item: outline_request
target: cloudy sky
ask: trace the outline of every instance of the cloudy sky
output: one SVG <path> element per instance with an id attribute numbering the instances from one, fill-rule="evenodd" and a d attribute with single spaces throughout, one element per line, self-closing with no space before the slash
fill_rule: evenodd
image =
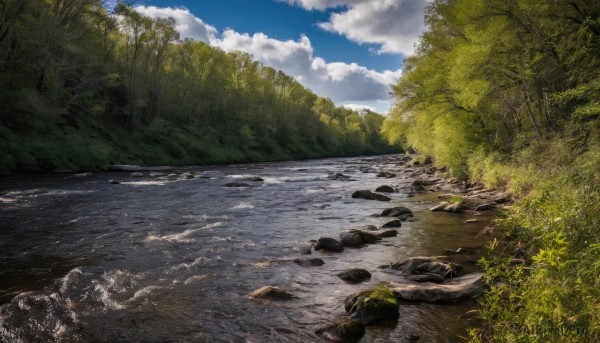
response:
<path id="1" fill-rule="evenodd" d="M 427 0 L 138 0 L 134 7 L 142 14 L 153 17 L 174 17 L 182 38 L 188 37 L 208 43 L 227 51 L 242 50 L 250 53 L 263 64 L 282 70 L 321 96 L 329 97 L 338 105 L 353 107 L 363 106 L 385 114 L 391 105 L 390 86 L 401 75 L 401 64 L 404 56 L 411 54 L 423 28 L 423 9 Z"/>

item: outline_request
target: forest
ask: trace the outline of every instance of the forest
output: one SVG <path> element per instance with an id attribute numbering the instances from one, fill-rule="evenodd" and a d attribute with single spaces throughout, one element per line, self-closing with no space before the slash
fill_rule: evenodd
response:
<path id="1" fill-rule="evenodd" d="M 600 342 L 600 130 L 600 1 L 498 0 L 435 0 L 428 5 L 425 18 L 428 29 L 421 36 L 416 54 L 405 61 L 402 79 L 392 88 L 397 103 L 381 129 L 391 141 L 413 147 L 422 154 L 431 156 L 439 167 L 446 167 L 449 173 L 458 179 L 478 181 L 489 187 L 504 187 L 513 194 L 515 202 L 495 224 L 495 238 L 489 247 L 493 254 L 481 261 L 487 272 L 490 289 L 481 301 L 480 315 L 487 322 L 482 328 L 471 331 L 471 342 Z M 524 264 L 514 264 L 515 259 L 525 260 Z"/>
<path id="2" fill-rule="evenodd" d="M 0 4 L 0 168 L 0 174 L 62 170 L 100 170 L 114 163 L 156 165 L 161 164 L 182 165 L 277 160 L 380 153 L 399 151 L 399 146 L 390 145 L 379 133 L 384 116 L 367 110 L 359 112 L 337 106 L 329 99 L 320 97 L 284 73 L 262 65 L 245 52 L 225 52 L 198 41 L 180 39 L 174 20 L 144 17 L 122 2 L 108 14 L 101 0 L 2 0 Z"/>

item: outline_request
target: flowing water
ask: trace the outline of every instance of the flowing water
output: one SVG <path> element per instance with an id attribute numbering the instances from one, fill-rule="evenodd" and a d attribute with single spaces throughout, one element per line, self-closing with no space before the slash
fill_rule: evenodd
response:
<path id="1" fill-rule="evenodd" d="M 394 281 L 399 277 L 376 267 L 414 256 L 442 255 L 449 248 L 481 246 L 482 242 L 473 236 L 491 220 L 490 216 L 479 216 L 476 224 L 464 224 L 473 214 L 430 213 L 426 210 L 437 197 L 436 192 L 410 197 L 406 191 L 413 179 L 402 173 L 391 179 L 375 178 L 375 170 L 399 171 L 397 155 L 373 158 L 344 158 L 289 162 L 189 168 L 178 172 L 195 171 L 197 176 L 192 179 L 171 176 L 130 178 L 129 173 L 101 173 L 79 178 L 62 175 L 37 175 L 15 176 L 0 179 L 0 342 L 320 342 L 326 339 L 314 334 L 315 329 L 344 317 L 343 299 L 350 294 L 383 281 Z M 458 342 L 466 333 L 466 327 L 475 324 L 466 313 L 476 306 L 471 302 L 448 305 L 402 303 L 398 322 L 370 325 L 362 342 L 406 342 L 410 334 L 421 336 L 420 342 Z M 398 236 L 358 249 L 347 249 L 342 254 L 312 253 L 326 262 L 322 267 L 304 267 L 280 260 L 299 257 L 298 247 L 301 243 L 324 236 L 337 238 L 342 229 L 384 224 L 391 219 L 376 217 L 381 210 L 394 206 L 407 206 L 415 212 L 415 221 L 402 223 Z M 277 286 L 295 294 L 297 299 L 281 302 L 261 302 L 247 298 L 248 293 L 265 285 Z M 392 195 L 391 203 L 350 198 L 356 189 L 373 189 L 384 184 L 399 187 L 401 191 Z M 344 283 L 335 274 L 350 268 L 365 268 L 373 274 L 370 281 L 357 285 Z M 330 180 L 330 173 L 343 173 L 352 177 L 353 181 Z M 229 188 L 222 185 L 234 181 L 249 183 L 251 187 Z M 461 262 L 471 270 L 475 256 L 463 256 Z M 264 182 L 242 181 L 250 177 L 262 177 Z M 109 178 L 121 181 L 119 185 L 109 184 Z"/>

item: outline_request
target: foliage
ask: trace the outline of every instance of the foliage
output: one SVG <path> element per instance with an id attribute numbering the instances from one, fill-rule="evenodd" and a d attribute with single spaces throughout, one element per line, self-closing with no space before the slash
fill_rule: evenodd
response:
<path id="1" fill-rule="evenodd" d="M 0 172 L 51 170 L 55 168 L 82 169 L 99 169 L 110 163 L 173 164 L 221 163 L 362 154 L 397 151 L 399 146 L 391 146 L 378 134 L 384 117 L 373 112 L 360 113 L 336 106 L 330 100 L 319 97 L 282 72 L 261 65 L 248 54 L 239 51 L 227 53 L 203 43 L 187 39 L 180 41 L 173 19 L 152 19 L 121 3 L 112 14 L 105 11 L 100 0 L 6 0 L 0 6 L 0 103 L 3 109 L 0 114 L 1 137 Z"/>
<path id="2" fill-rule="evenodd" d="M 600 317 L 598 309 L 600 305 L 600 269 L 600 234 L 597 229 L 600 222 L 600 192 L 597 175 L 587 180 L 595 183 L 574 185 L 570 172 L 540 183 L 519 205 L 512 208 L 507 217 L 499 222 L 499 226 L 507 230 L 510 241 L 503 251 L 529 256 L 530 266 L 515 266 L 511 264 L 512 256 L 508 254 L 483 260 L 492 287 L 482 300 L 482 317 L 488 321 L 488 326 L 478 332 L 471 333 L 474 341 L 486 337 L 484 341 L 499 342 L 588 342 L 600 340 Z"/>
<path id="3" fill-rule="evenodd" d="M 405 141 L 423 154 L 432 156 L 438 165 L 448 167 L 454 176 L 466 178 L 478 167 L 468 158 L 474 154 L 517 153 L 535 141 L 544 141 L 566 133 L 583 146 L 591 133 L 597 131 L 600 123 L 600 100 L 598 96 L 600 67 L 600 6 L 599 2 L 579 1 L 568 2 L 536 0 L 439 0 L 429 3 L 426 12 L 427 31 L 423 34 L 416 54 L 405 61 L 403 77 L 393 88 L 397 105 L 381 128 L 391 142 Z"/>
<path id="4" fill-rule="evenodd" d="M 490 246 L 494 253 L 482 261 L 492 287 L 482 299 L 480 314 L 488 322 L 484 328 L 471 331 L 471 341 L 476 342 L 581 342 L 600 341 L 599 292 L 600 212 L 600 137 L 600 1 L 497 0 L 434 0 L 426 8 L 427 31 L 422 35 L 416 54 L 406 59 L 402 77 L 393 89 L 397 105 L 381 127 L 390 142 L 402 142 L 431 157 L 438 166 L 446 166 L 451 174 L 460 178 L 481 181 L 492 187 L 505 187 L 513 193 L 516 202 L 497 225 L 507 236 L 503 239 L 494 240 Z M 513 264 L 515 258 L 524 260 L 525 264 Z"/>

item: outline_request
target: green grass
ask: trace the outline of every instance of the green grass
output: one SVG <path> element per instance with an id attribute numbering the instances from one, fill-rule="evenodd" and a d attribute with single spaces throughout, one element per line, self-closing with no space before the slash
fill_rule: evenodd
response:
<path id="1" fill-rule="evenodd" d="M 459 205 L 465 202 L 465 198 L 461 196 L 455 195 L 448 199 L 448 201 L 449 203 L 455 205 Z"/>
<path id="2" fill-rule="evenodd" d="M 551 142 L 546 144 L 545 153 L 541 147 L 532 147 L 518 156 L 521 164 L 505 165 L 499 167 L 513 175 L 506 184 L 517 196 L 518 202 L 497 221 L 497 227 L 504 232 L 507 239 L 495 240 L 490 244 L 491 255 L 481 261 L 486 271 L 491 288 L 480 301 L 480 315 L 488 323 L 483 329 L 471 331 L 471 342 L 600 342 L 600 181 L 600 149 L 596 146 L 578 154 L 547 148 L 555 145 Z M 524 258 L 528 263 L 516 265 L 509 263 L 515 257 Z"/>

